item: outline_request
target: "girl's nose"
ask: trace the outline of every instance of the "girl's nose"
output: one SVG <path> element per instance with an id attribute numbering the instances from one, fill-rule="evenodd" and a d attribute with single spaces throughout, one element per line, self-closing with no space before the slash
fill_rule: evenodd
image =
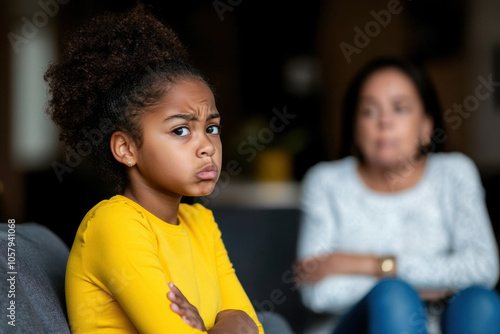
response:
<path id="1" fill-rule="evenodd" d="M 200 157 L 209 156 L 209 157 L 215 154 L 216 149 L 209 136 L 205 133 L 200 140 L 200 144 L 196 154 Z"/>

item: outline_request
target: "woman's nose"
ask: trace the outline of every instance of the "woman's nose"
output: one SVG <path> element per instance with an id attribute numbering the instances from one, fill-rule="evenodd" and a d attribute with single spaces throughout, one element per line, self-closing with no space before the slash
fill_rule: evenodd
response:
<path id="1" fill-rule="evenodd" d="M 392 125 L 393 121 L 393 116 L 391 112 L 384 110 L 379 114 L 379 116 L 378 123 L 379 127 L 384 128 L 389 127 Z"/>

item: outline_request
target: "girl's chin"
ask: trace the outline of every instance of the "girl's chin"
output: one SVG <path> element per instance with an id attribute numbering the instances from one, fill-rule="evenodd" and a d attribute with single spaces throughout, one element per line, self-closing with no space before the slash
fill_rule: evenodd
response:
<path id="1" fill-rule="evenodd" d="M 214 193 L 215 187 L 215 183 L 211 186 L 204 187 L 204 189 L 199 189 L 189 193 L 185 194 L 185 196 L 196 197 L 200 197 L 207 196 L 213 193 Z"/>

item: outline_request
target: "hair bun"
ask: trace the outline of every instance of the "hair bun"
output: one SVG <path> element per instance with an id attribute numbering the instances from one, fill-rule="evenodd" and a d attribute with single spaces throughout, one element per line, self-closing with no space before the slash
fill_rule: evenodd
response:
<path id="1" fill-rule="evenodd" d="M 60 60 L 49 68 L 44 77 L 48 81 L 51 95 L 48 112 L 59 127 L 78 129 L 83 122 L 97 112 L 98 105 L 104 95 L 124 77 L 128 77 L 140 70 L 156 64 L 164 64 L 170 61 L 179 61 L 188 62 L 188 55 L 185 48 L 174 31 L 165 25 L 145 9 L 143 5 L 139 5 L 130 10 L 122 13 L 105 14 L 95 18 L 84 24 L 73 33 L 69 37 Z"/>
<path id="2" fill-rule="evenodd" d="M 59 138 L 67 147 L 77 151 L 85 135 L 97 131 L 103 119 L 112 123 L 115 128 L 126 132 L 136 139 L 140 140 L 140 130 L 136 117 L 141 110 L 158 102 L 164 93 L 166 83 L 171 83 L 181 77 L 191 76 L 206 82 L 203 77 L 189 62 L 187 51 L 174 31 L 168 27 L 146 10 L 142 4 L 126 12 L 101 15 L 85 23 L 69 36 L 60 59 L 51 65 L 45 74 L 45 79 L 49 84 L 50 97 L 47 112 L 61 131 Z M 122 190 L 126 182 L 125 175 L 120 165 L 111 154 L 109 147 L 110 133 L 106 133 L 99 144 L 93 145 L 87 154 L 82 154 L 90 159 L 105 178 L 116 185 L 117 189 Z"/>

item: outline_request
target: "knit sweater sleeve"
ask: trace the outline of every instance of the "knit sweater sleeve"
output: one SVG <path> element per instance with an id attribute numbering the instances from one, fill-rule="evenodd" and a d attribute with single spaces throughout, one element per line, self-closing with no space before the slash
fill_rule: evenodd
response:
<path id="1" fill-rule="evenodd" d="M 418 288 L 425 289 L 459 289 L 475 284 L 492 287 L 496 284 L 499 275 L 498 256 L 498 251 L 484 199 L 484 193 L 478 172 L 473 162 L 461 153 L 449 154 L 448 161 L 444 162 L 442 174 L 447 174 L 444 194 L 450 198 L 443 198 L 443 205 L 449 207 L 447 226 L 451 242 L 449 251 L 430 257 L 412 253 L 398 255 L 398 276 Z"/>
<path id="2" fill-rule="evenodd" d="M 335 171 L 328 163 L 323 163 L 312 168 L 305 177 L 302 186 L 302 216 L 298 244 L 298 259 L 310 258 L 336 251 L 339 247 L 340 223 L 336 215 L 337 209 L 333 190 L 341 184 L 336 182 Z M 366 276 L 352 275 L 337 275 L 327 277 L 315 284 L 306 284 L 301 289 L 303 303 L 310 309 L 316 312 L 325 312 L 342 313 L 368 292 L 374 283 L 375 278 Z"/>

